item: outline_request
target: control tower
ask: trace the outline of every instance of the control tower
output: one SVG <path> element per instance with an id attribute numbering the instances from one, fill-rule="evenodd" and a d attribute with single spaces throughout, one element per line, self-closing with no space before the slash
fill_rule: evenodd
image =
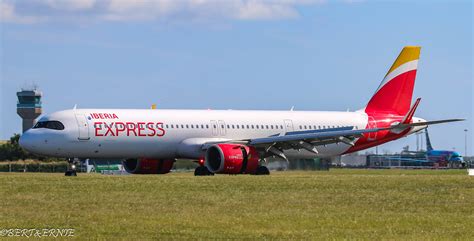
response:
<path id="1" fill-rule="evenodd" d="M 42 113 L 42 109 L 41 102 L 42 93 L 35 88 L 33 89 L 21 89 L 21 91 L 17 93 L 18 100 L 17 107 L 17 114 L 21 117 L 23 122 L 22 127 L 23 132 L 24 132 L 33 127 L 35 123 L 35 119 Z"/>

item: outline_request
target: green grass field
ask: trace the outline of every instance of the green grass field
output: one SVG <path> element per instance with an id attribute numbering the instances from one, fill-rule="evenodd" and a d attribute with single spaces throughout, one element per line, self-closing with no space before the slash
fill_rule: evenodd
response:
<path id="1" fill-rule="evenodd" d="M 269 176 L 238 176 L 218 175 L 211 177 L 195 177 L 190 173 L 175 173 L 167 175 L 146 175 L 108 176 L 97 174 L 81 174 L 77 177 L 65 177 L 61 174 L 0 173 L 1 189 L 0 228 L 74 228 L 77 239 L 208 239 L 357 239 L 466 240 L 474 238 L 474 177 L 468 177 L 465 170 L 334 170 L 327 172 L 274 172 Z"/>

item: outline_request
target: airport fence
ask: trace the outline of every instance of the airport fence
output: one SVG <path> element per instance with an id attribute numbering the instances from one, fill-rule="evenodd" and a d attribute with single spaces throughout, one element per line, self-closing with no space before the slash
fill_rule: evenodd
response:
<path id="1" fill-rule="evenodd" d="M 68 166 L 67 162 L 50 162 L 46 163 L 40 162 L 0 162 L 0 172 L 38 172 L 55 173 L 59 173 L 64 172 L 67 170 L 67 166 Z"/>

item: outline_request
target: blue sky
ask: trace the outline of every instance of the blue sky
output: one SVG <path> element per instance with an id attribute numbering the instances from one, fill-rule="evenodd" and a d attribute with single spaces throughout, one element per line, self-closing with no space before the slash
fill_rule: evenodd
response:
<path id="1" fill-rule="evenodd" d="M 408 45 L 421 45 L 422 51 L 414 97 L 423 98 L 416 115 L 429 120 L 460 117 L 467 118 L 466 122 L 434 126 L 430 128 L 433 145 L 437 148 L 450 150 L 454 148 L 464 154 L 464 129 L 469 129 L 469 153 L 472 154 L 473 108 L 472 15 L 473 7 L 470 1 L 427 1 L 413 2 L 280 0 L 270 1 L 232 1 L 192 0 L 172 1 L 77 0 L 69 1 L 50 0 L 16 1 L 0 0 L 1 35 L 0 60 L 0 139 L 5 139 L 21 130 L 20 118 L 16 115 L 16 93 L 20 88 L 37 84 L 44 93 L 43 104 L 45 113 L 71 108 L 76 104 L 81 108 L 148 108 L 154 102 L 161 108 L 264 109 L 289 109 L 294 105 L 296 110 L 354 110 L 363 108 L 403 46 Z M 381 146 L 379 150 L 399 151 L 405 144 L 415 149 L 415 137 L 409 137 Z"/>

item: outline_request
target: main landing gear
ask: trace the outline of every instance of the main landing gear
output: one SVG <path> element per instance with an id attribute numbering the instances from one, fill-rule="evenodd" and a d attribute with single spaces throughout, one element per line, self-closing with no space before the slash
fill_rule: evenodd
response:
<path id="1" fill-rule="evenodd" d="M 214 174 L 215 173 L 210 172 L 206 166 L 200 166 L 196 168 L 194 174 L 196 176 L 213 176 Z"/>
<path id="2" fill-rule="evenodd" d="M 76 166 L 77 162 L 77 160 L 73 158 L 69 158 L 68 161 L 67 169 L 65 173 L 65 176 L 77 176 Z"/>
<path id="3" fill-rule="evenodd" d="M 269 169 L 265 166 L 259 165 L 257 168 L 255 175 L 268 175 L 270 174 Z"/>

